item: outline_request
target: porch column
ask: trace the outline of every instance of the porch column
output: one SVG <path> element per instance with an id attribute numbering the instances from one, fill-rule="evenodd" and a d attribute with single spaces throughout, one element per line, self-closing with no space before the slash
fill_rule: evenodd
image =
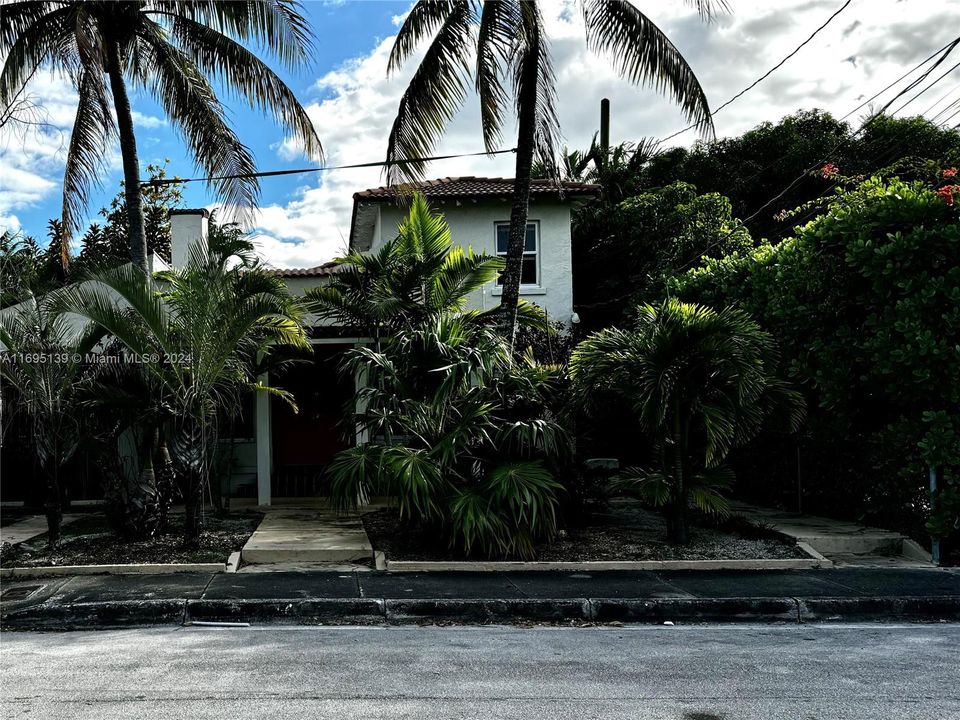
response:
<path id="1" fill-rule="evenodd" d="M 257 482 L 258 505 L 271 505 L 272 449 L 270 398 L 267 392 L 257 392 L 255 409 L 256 427 L 255 435 L 256 439 Z M 261 382 L 267 384 L 269 380 L 265 372 L 260 378 Z"/>

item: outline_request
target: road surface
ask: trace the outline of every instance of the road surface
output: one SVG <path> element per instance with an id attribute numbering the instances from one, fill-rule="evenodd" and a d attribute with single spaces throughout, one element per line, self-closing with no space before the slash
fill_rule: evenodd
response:
<path id="1" fill-rule="evenodd" d="M 464 718 L 480 720 L 562 718 L 610 720 L 793 720 L 960 719 L 960 625 L 727 626 L 644 626 L 581 628 L 435 627 L 330 627 L 178 628 L 60 633 L 4 633 L 0 638 L 0 678 L 3 718 L 151 718 L 157 720 L 300 718 Z"/>

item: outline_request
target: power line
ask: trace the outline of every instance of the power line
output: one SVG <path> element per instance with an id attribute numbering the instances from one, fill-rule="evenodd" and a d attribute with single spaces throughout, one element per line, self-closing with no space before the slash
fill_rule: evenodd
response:
<path id="1" fill-rule="evenodd" d="M 897 109 L 891 112 L 892 116 L 903 110 L 908 105 L 928 91 L 938 83 L 945 77 L 950 74 L 960 66 L 960 62 L 958 62 L 935 80 L 931 82 L 928 86 L 915 95 L 913 98 L 902 105 Z"/>
<path id="2" fill-rule="evenodd" d="M 516 152 L 516 147 L 488 152 L 484 151 L 471 153 L 452 154 L 419 158 L 412 158 L 389 161 L 378 161 L 343 165 L 269 171 L 228 175 L 187 178 L 169 178 L 141 181 L 141 187 L 157 186 L 175 184 L 183 184 L 199 181 L 211 182 L 212 181 L 280 176 L 336 170 L 392 166 L 459 158 L 497 155 Z"/>
<path id="3" fill-rule="evenodd" d="M 851 4 L 852 0 L 847 1 L 837 10 L 805 40 L 779 62 L 765 73 L 710 113 L 711 118 L 756 86 L 781 67 L 811 41 L 841 13 Z M 663 143 L 698 126 L 698 124 L 692 124 L 658 141 Z"/>
<path id="4" fill-rule="evenodd" d="M 827 158 L 822 158 L 805 170 L 776 195 L 765 203 L 744 220 L 745 223 L 751 221 L 765 209 L 782 197 L 794 187 L 813 170 L 829 159 L 830 156 L 865 130 L 883 114 L 898 99 L 921 83 L 945 60 L 960 43 L 960 35 L 951 42 L 922 62 L 918 67 L 921 67 L 934 57 L 939 54 L 940 58 L 919 77 L 899 92 L 878 111 L 871 116 L 857 131 L 846 137 L 827 153 Z M 946 75 L 942 75 L 936 82 Z M 910 100 L 911 103 L 917 96 Z M 859 106 L 861 107 L 869 100 Z"/>

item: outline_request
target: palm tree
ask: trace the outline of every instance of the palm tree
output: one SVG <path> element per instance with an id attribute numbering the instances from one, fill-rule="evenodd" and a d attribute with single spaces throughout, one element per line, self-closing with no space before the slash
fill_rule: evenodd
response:
<path id="1" fill-rule="evenodd" d="M 735 309 L 717 310 L 668 298 L 661 306 L 641 305 L 635 331 L 607 329 L 590 336 L 575 349 L 569 366 L 577 396 L 595 406 L 612 395 L 628 402 L 637 414 L 641 428 L 652 437 L 660 461 L 657 470 L 629 469 L 618 483 L 619 489 L 634 493 L 666 509 L 669 541 L 683 545 L 688 541 L 687 508 L 691 503 L 703 511 L 724 515 L 729 507 L 720 492 L 732 483 L 733 473 L 723 464 L 732 448 L 753 438 L 765 423 L 773 423 L 775 413 L 782 414 L 790 431 L 796 431 L 803 419 L 803 397 L 772 373 L 778 357 L 772 338 L 745 313 Z"/>
<path id="2" fill-rule="evenodd" d="M 368 333 L 378 340 L 385 334 L 403 329 L 414 329 L 442 315 L 457 314 L 476 322 L 494 321 L 495 312 L 466 311 L 469 295 L 495 279 L 504 266 L 499 257 L 474 253 L 472 249 L 455 245 L 448 226 L 442 215 L 433 212 L 422 193 L 415 193 L 408 215 L 399 226 L 397 237 L 384 243 L 375 253 L 353 252 L 339 260 L 339 266 L 327 285 L 308 290 L 305 295 L 312 310 L 320 317 Z M 520 311 L 521 320 L 542 323 L 542 317 L 532 305 L 522 303 Z"/>
<path id="3" fill-rule="evenodd" d="M 59 544 L 62 516 L 61 505 L 62 501 L 60 476 L 63 466 L 74 456 L 82 437 L 82 420 L 75 401 L 77 387 L 85 373 L 84 358 L 101 337 L 102 331 L 89 325 L 79 326 L 68 318 L 56 313 L 50 295 L 38 299 L 32 297 L 0 314 L 0 347 L 4 352 L 0 362 L 0 376 L 12 392 L 0 400 L 4 404 L 12 400 L 11 406 L 29 422 L 32 449 L 45 478 L 45 506 L 50 548 Z"/>
<path id="4" fill-rule="evenodd" d="M 403 95 L 388 139 L 388 180 L 422 178 L 426 163 L 414 159 L 431 155 L 447 124 L 466 99 L 468 82 L 474 85 L 480 101 L 483 138 L 488 151 L 496 150 L 512 102 L 518 122 L 515 178 L 501 307 L 511 344 L 515 333 L 523 250 L 528 213 L 531 171 L 537 157 L 555 174 L 554 161 L 558 130 L 554 73 L 543 18 L 537 0 L 417 0 L 401 27 L 389 58 L 388 73 L 395 72 L 426 39 L 433 38 Z M 706 133 L 713 133 L 708 102 L 697 78 L 681 54 L 651 19 L 625 0 L 582 0 L 587 43 L 592 49 L 608 53 L 618 71 L 633 83 L 649 85 L 670 95 L 680 105 L 686 117 Z M 707 19 L 717 7 L 725 7 L 725 0 L 687 0 Z"/>
<path id="5" fill-rule="evenodd" d="M 192 247 L 186 266 L 159 275 L 156 289 L 150 285 L 136 266 L 127 265 L 91 274 L 90 281 L 60 290 L 57 309 L 77 313 L 96 324 L 116 340 L 149 377 L 159 401 L 167 406 L 171 451 L 186 502 L 186 541 L 195 546 L 202 530 L 201 498 L 211 472 L 211 460 L 217 443 L 217 411 L 238 407 L 242 395 L 252 390 L 270 392 L 293 402 L 288 393 L 264 385 L 257 379 L 262 359 L 280 345 L 309 348 L 302 322 L 302 310 L 279 279 L 263 272 L 248 240 L 230 233 L 211 235 L 208 251 L 199 244 Z"/>
<path id="6" fill-rule="evenodd" d="M 252 0 L 248 2 L 185 2 L 178 0 L 97 1 L 65 0 L 15 0 L 0 7 L 0 54 L 6 57 L 0 76 L 0 111 L 14 101 L 36 70 L 45 66 L 69 75 L 79 93 L 79 102 L 67 154 L 63 186 L 61 261 L 65 269 L 69 259 L 69 235 L 78 229 L 91 189 L 98 184 L 111 140 L 118 135 L 123 162 L 125 191 L 130 233 L 130 256 L 134 265 L 146 272 L 146 243 L 140 183 L 140 170 L 129 86 L 153 95 L 207 174 L 217 178 L 209 182 L 228 204 L 252 207 L 259 190 L 253 155 L 228 125 L 226 110 L 214 90 L 212 81 L 223 83 L 252 106 L 269 112 L 295 135 L 309 155 L 321 156 L 322 148 L 307 114 L 285 83 L 244 44 L 256 44 L 276 55 L 287 67 L 300 67 L 308 61 L 311 34 L 297 3 L 290 0 Z"/>

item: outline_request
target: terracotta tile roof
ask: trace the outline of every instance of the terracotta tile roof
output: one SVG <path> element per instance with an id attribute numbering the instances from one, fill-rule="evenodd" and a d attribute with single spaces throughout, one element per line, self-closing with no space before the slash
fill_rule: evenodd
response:
<path id="1" fill-rule="evenodd" d="M 374 188 L 361 191 L 354 194 L 354 200 L 378 201 L 395 199 L 412 190 L 423 192 L 425 196 L 438 198 L 477 197 L 508 197 L 512 195 L 514 178 L 461 176 L 422 181 L 414 183 Z M 531 185 L 531 195 L 559 195 L 561 191 L 567 195 L 579 196 L 600 194 L 600 187 L 594 184 L 575 182 L 562 182 L 559 188 L 549 180 L 532 180 Z"/>
<path id="2" fill-rule="evenodd" d="M 331 261 L 321 265 L 309 268 L 287 268 L 271 269 L 264 271 L 270 275 L 284 278 L 305 277 L 316 277 L 327 276 L 337 273 L 340 264 L 335 261 Z"/>

